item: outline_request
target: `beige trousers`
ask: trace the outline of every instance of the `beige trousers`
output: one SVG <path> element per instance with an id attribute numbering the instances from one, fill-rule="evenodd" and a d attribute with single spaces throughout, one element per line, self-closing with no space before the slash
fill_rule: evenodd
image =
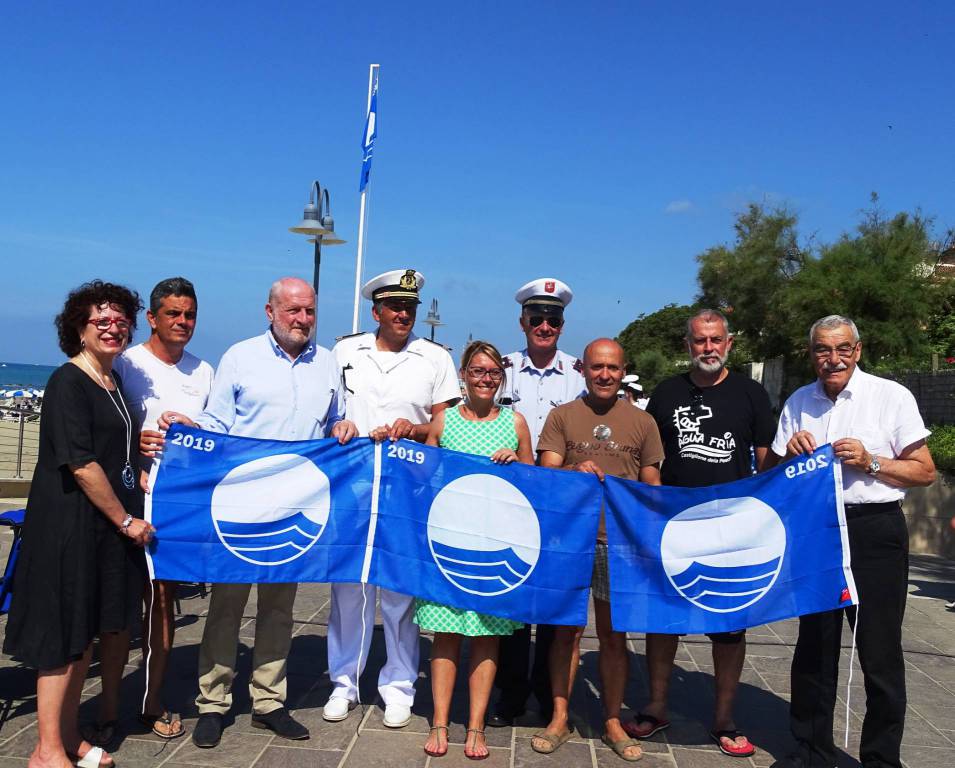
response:
<path id="1" fill-rule="evenodd" d="M 196 703 L 199 713 L 227 713 L 231 707 L 239 631 L 251 588 L 251 584 L 214 584 L 211 589 L 210 604 L 199 653 L 199 692 Z M 249 685 L 253 713 L 266 714 L 284 706 L 286 695 L 286 670 L 291 641 L 293 610 L 297 584 L 258 584 L 257 588 L 257 604 L 252 677 Z"/>

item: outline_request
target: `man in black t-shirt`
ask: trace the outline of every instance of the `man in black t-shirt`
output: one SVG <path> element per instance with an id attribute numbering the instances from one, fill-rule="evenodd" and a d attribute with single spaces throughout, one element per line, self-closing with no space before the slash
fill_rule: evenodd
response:
<path id="1" fill-rule="evenodd" d="M 665 453 L 661 484 L 685 487 L 708 486 L 745 478 L 763 466 L 776 429 L 767 393 L 759 383 L 730 371 L 724 366 L 733 342 L 725 316 L 714 310 L 702 310 L 688 321 L 686 341 L 691 363 L 690 371 L 662 382 L 654 390 L 646 411 L 657 421 Z M 733 718 L 733 704 L 745 656 L 745 632 L 711 634 L 716 695 L 712 737 L 723 753 L 744 758 L 756 750 L 736 728 Z M 668 688 L 679 635 L 647 634 L 647 660 L 651 701 L 625 728 L 630 735 L 643 740 L 669 726 L 667 715 Z"/>

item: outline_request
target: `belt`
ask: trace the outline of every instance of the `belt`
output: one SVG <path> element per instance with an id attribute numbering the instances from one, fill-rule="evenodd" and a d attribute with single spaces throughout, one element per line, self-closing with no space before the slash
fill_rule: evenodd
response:
<path id="1" fill-rule="evenodd" d="M 901 501 L 897 500 L 896 501 L 875 503 L 851 504 L 845 504 L 844 507 L 847 520 L 878 514 L 882 514 L 901 511 Z"/>

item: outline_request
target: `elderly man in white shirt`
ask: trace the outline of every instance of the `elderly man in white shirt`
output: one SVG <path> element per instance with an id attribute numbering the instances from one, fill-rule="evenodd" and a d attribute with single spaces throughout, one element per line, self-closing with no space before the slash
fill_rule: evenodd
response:
<path id="1" fill-rule="evenodd" d="M 355 423 L 359 434 L 378 440 L 407 438 L 424 442 L 434 416 L 461 398 L 455 365 L 445 348 L 412 333 L 424 277 L 413 269 L 391 271 L 375 277 L 363 286 L 362 295 L 373 302 L 372 315 L 379 327 L 376 332 L 354 334 L 341 339 L 334 349 L 345 399 L 346 417 Z M 358 699 L 358 679 L 367 660 L 374 626 L 376 593 L 380 600 L 387 659 L 378 676 L 378 691 L 385 705 L 384 726 L 400 729 L 410 722 L 419 662 L 419 630 L 413 620 L 414 598 L 370 585 L 340 583 L 331 585 L 331 605 L 328 626 L 328 652 L 329 674 L 334 687 L 322 713 L 325 721 L 343 721 Z"/>
<path id="2" fill-rule="evenodd" d="M 929 485 L 935 480 L 935 467 L 925 441 L 928 434 L 911 393 L 898 383 L 865 373 L 858 366 L 863 345 L 853 320 L 833 314 L 817 321 L 811 328 L 809 351 L 819 380 L 796 391 L 785 403 L 772 449 L 776 460 L 812 452 L 819 446 L 830 442 L 842 465 L 843 491 L 853 574 L 860 606 L 802 616 L 791 672 L 791 729 L 798 746 L 795 753 L 773 764 L 778 768 L 834 766 L 837 759 L 832 732 L 844 611 L 856 630 L 856 641 L 864 677 L 867 703 L 860 744 L 860 762 L 867 768 L 878 766 L 901 767 L 900 752 L 906 706 L 905 673 L 901 634 L 907 592 L 908 534 L 900 504 L 908 487 Z"/>

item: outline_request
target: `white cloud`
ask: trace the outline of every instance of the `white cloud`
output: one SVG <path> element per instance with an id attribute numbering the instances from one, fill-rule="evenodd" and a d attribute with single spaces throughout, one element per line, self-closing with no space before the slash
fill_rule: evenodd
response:
<path id="1" fill-rule="evenodd" d="M 688 200 L 675 200 L 668 203 L 665 208 L 665 213 L 671 215 L 687 213 L 693 210 L 694 206 L 692 202 Z"/>

